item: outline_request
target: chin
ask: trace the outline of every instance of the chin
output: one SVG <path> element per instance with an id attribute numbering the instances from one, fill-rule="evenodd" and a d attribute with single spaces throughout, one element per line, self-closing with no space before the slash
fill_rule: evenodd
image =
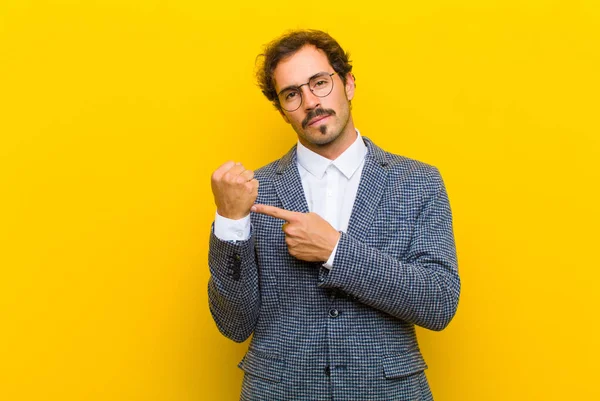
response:
<path id="1" fill-rule="evenodd" d="M 338 129 L 334 126 L 328 124 L 324 124 L 316 127 L 308 127 L 304 129 L 300 126 L 294 126 L 294 129 L 298 135 L 300 137 L 307 142 L 315 146 L 324 146 L 328 145 L 336 140 L 341 136 L 342 130 Z"/>
<path id="2" fill-rule="evenodd" d="M 307 140 L 311 143 L 318 146 L 324 146 L 329 144 L 336 140 L 339 136 L 339 132 L 337 135 L 333 133 L 329 132 L 323 134 L 319 133 L 305 136 L 306 140 Z"/>

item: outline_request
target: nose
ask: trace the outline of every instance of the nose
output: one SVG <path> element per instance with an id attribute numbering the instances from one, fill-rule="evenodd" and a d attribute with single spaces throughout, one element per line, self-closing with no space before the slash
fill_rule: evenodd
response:
<path id="1" fill-rule="evenodd" d="M 308 87 L 304 87 L 303 89 L 302 87 L 303 93 L 302 92 L 303 100 L 303 105 L 306 111 L 309 111 L 319 107 L 321 98 L 313 94 L 313 92 Z"/>

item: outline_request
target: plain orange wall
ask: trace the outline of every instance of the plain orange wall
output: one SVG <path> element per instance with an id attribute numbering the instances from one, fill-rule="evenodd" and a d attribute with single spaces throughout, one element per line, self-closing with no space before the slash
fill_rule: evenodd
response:
<path id="1" fill-rule="evenodd" d="M 220 336 L 207 310 L 207 239 L 215 210 L 210 189 L 209 175 L 223 160 L 236 159 L 255 169 L 282 155 L 295 141 L 295 136 L 254 85 L 254 61 L 262 45 L 288 28 L 309 27 L 327 30 L 352 53 L 358 85 L 353 107 L 357 128 L 385 149 L 438 166 L 444 177 L 452 203 L 463 288 L 457 317 L 444 332 L 418 331 L 429 369 L 427 373 L 437 401 L 600 400 L 597 383 L 600 352 L 598 327 L 599 293 L 599 79 L 600 9 L 596 1 L 438 0 L 399 3 L 349 2 L 302 3 L 262 2 L 256 4 L 178 0 L 69 1 L 65 0 L 3 0 L 0 4 L 0 228 L 0 400 L 147 401 L 237 400 L 242 375 L 236 366 L 247 348 Z"/>

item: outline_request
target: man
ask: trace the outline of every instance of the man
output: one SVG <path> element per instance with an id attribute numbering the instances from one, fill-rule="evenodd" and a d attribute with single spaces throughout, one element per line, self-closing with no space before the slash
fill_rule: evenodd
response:
<path id="1" fill-rule="evenodd" d="M 209 252 L 210 280 L 208 285 L 210 310 L 221 333 L 239 343 L 254 334 L 247 353 L 239 366 L 244 372 L 241 400 L 334 400 L 347 401 L 432 400 L 432 396 L 424 372 L 426 368 L 415 335 L 415 325 L 441 331 L 455 315 L 460 290 L 450 208 L 442 179 L 434 167 L 383 151 L 354 128 L 350 104 L 356 89 L 348 55 L 328 33 L 312 31 L 293 31 L 267 45 L 258 77 L 263 92 L 298 135 L 298 144 L 282 158 L 252 173 L 240 163 L 226 162 L 212 174 L 212 187 L 217 208 Z"/>

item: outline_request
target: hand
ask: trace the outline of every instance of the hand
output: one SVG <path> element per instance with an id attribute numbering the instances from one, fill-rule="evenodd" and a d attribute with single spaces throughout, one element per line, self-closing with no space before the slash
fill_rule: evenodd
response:
<path id="1" fill-rule="evenodd" d="M 221 216 L 231 219 L 237 220 L 249 215 L 251 207 L 257 199 L 259 182 L 254 177 L 254 172 L 250 170 L 246 170 L 241 163 L 236 163 L 229 161 L 219 167 L 211 176 L 211 186 L 217 208 L 217 213 Z"/>
<path id="2" fill-rule="evenodd" d="M 282 228 L 285 234 L 285 238 L 289 253 L 298 259 L 306 261 L 320 261 L 324 262 L 328 260 L 340 237 L 340 233 L 321 217 L 315 213 L 306 213 L 294 212 L 271 206 L 257 204 L 250 209 L 254 212 L 259 213 L 285 220 Z"/>

